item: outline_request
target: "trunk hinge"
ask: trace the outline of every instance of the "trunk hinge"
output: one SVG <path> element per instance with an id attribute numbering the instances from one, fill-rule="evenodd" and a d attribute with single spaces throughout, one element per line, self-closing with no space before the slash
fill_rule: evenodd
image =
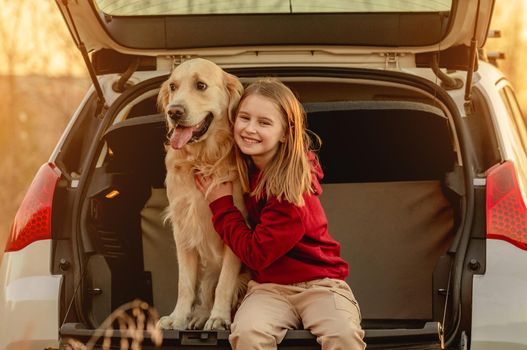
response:
<path id="1" fill-rule="evenodd" d="M 137 67 L 138 68 L 140 63 L 140 59 L 139 57 L 135 57 L 132 61 L 127 69 L 123 74 L 122 72 L 120 79 L 116 82 L 113 83 L 112 88 L 115 92 L 121 93 L 125 91 L 125 89 L 133 85 L 134 84 L 132 84 L 128 82 L 133 73 L 137 71 Z"/>
<path id="2" fill-rule="evenodd" d="M 477 57 L 477 48 L 478 44 L 477 37 L 477 29 L 479 18 L 480 4 L 480 0 L 478 0 L 477 10 L 476 15 L 473 36 L 471 40 L 470 49 L 469 67 L 468 68 L 466 82 L 464 99 L 465 105 L 465 109 L 467 110 L 467 114 L 471 114 L 471 98 L 472 80 Z"/>
<path id="3" fill-rule="evenodd" d="M 395 52 L 387 52 L 385 53 L 380 53 L 382 54 L 380 55 L 385 57 L 385 69 L 398 69 L 400 68 L 399 63 L 399 58 L 400 54 Z"/>
<path id="4" fill-rule="evenodd" d="M 76 27 L 69 8 L 68 4 L 68 0 L 62 0 L 62 3 L 66 10 L 68 18 L 71 23 L 73 30 L 71 33 L 78 49 L 79 49 L 87 67 L 91 79 L 97 94 L 98 100 L 96 114 L 98 118 L 101 118 L 104 111 L 108 108 L 105 97 L 100 84 L 98 80 L 92 63 L 84 43 L 83 43 Z"/>
<path id="5" fill-rule="evenodd" d="M 460 89 L 463 85 L 463 81 L 457 78 L 453 78 L 449 76 L 440 69 L 439 64 L 439 53 L 435 53 L 432 57 L 431 69 L 434 73 L 441 81 L 441 86 L 446 90 L 453 90 Z"/>

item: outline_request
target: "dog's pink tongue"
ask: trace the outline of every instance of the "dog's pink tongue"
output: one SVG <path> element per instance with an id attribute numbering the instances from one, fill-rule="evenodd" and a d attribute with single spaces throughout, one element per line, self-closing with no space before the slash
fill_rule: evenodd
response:
<path id="1" fill-rule="evenodd" d="M 193 131 L 193 127 L 178 127 L 174 129 L 172 134 L 170 138 L 170 143 L 173 149 L 180 149 L 185 145 L 186 145 L 192 136 Z"/>

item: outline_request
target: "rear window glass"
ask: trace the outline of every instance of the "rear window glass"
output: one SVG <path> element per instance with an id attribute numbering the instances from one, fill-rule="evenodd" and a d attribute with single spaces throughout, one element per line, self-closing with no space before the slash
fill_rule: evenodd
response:
<path id="1" fill-rule="evenodd" d="M 360 1 L 340 0 L 291 0 L 287 1 L 281 0 L 235 0 L 231 1 L 221 0 L 144 0 L 140 1 L 120 0 L 94 0 L 98 8 L 103 12 L 110 15 L 123 16 L 164 15 L 217 14 L 257 14 L 272 13 L 276 14 L 283 13 L 400 13 L 423 12 L 450 12 L 453 0 L 365 0 Z"/>

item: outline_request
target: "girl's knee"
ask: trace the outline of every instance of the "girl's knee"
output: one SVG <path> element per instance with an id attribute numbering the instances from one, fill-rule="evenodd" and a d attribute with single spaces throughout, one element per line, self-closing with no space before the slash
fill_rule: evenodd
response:
<path id="1" fill-rule="evenodd" d="M 231 327 L 231 333 L 229 337 L 229 341 L 233 349 L 269 349 L 276 348 L 277 341 L 276 336 L 271 333 L 267 326 L 257 322 L 247 321 L 248 322 L 237 323 L 233 323 Z"/>
<path id="2" fill-rule="evenodd" d="M 339 322 L 332 325 L 327 325 L 326 331 L 320 332 L 323 334 L 315 334 L 317 337 L 317 341 L 322 345 L 322 349 L 326 350 L 329 349 L 339 349 L 360 350 L 365 349 L 366 345 L 363 340 L 365 333 L 360 326 L 351 320 L 347 322 Z"/>
<path id="3" fill-rule="evenodd" d="M 274 333 L 278 332 L 273 325 L 265 322 L 261 322 L 257 317 L 252 317 L 251 319 L 247 319 L 242 322 L 234 322 L 231 326 L 231 334 L 236 334 L 242 336 L 249 336 L 265 334 L 265 335 L 274 336 L 278 335 Z"/>
<path id="4" fill-rule="evenodd" d="M 231 335 L 235 334 L 236 335 L 240 335 L 244 336 L 249 335 L 249 336 L 253 333 L 257 333 L 261 331 L 261 326 L 250 320 L 246 320 L 243 322 L 236 322 L 236 320 L 232 323 L 231 328 Z"/>
<path id="5" fill-rule="evenodd" d="M 364 336 L 364 331 L 360 328 L 354 326 L 350 326 L 345 329 L 337 330 L 334 333 L 317 337 L 317 341 L 321 344 L 323 350 L 339 349 L 356 350 L 363 350 L 367 347 L 363 340 Z"/>
<path id="6" fill-rule="evenodd" d="M 356 319 L 349 319 L 348 322 L 339 322 L 338 325 L 335 325 L 335 329 L 338 334 L 342 334 L 345 337 L 356 336 L 360 336 L 361 338 L 364 336 L 364 332 L 361 327 L 355 320 Z"/>

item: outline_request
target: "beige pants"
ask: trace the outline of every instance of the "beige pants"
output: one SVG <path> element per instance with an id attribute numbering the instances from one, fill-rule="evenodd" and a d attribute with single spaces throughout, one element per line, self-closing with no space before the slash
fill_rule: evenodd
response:
<path id="1" fill-rule="evenodd" d="M 365 349 L 366 345 L 363 341 L 364 333 L 360 325 L 361 317 L 358 305 L 350 288 L 345 281 L 327 278 L 318 280 L 287 285 L 267 283 L 260 284 L 254 281 L 250 281 L 247 293 L 235 316 L 231 329 L 229 340 L 234 350 L 264 349 L 276 349 L 278 344 L 283 340 L 288 329 L 308 329 L 316 337 L 323 350 L 335 349 L 350 350 Z"/>

